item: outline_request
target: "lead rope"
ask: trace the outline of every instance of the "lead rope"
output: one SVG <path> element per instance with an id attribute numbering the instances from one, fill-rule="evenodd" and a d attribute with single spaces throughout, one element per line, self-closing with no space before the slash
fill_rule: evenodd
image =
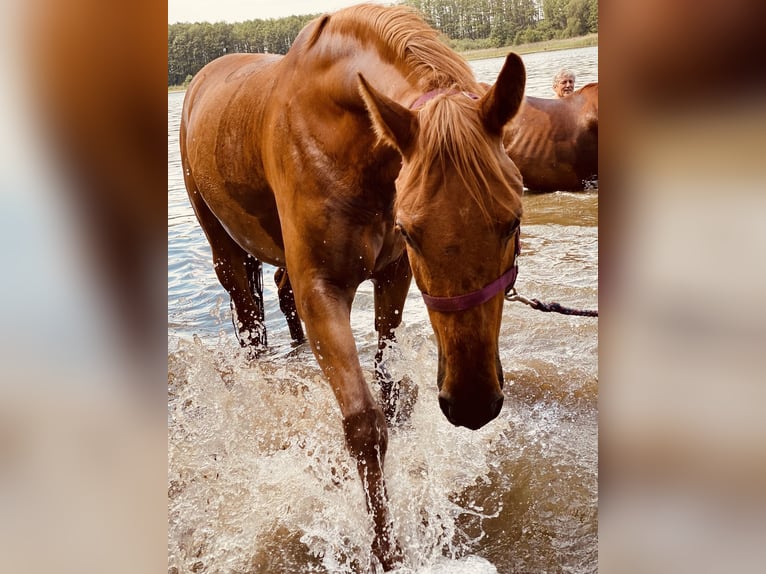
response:
<path id="1" fill-rule="evenodd" d="M 593 317 L 598 317 L 598 310 L 583 310 L 565 307 L 556 302 L 548 303 L 543 303 L 536 299 L 529 299 L 517 293 L 515 286 L 505 293 L 505 299 L 512 302 L 516 301 L 521 302 L 543 312 L 553 312 L 570 315 Z"/>

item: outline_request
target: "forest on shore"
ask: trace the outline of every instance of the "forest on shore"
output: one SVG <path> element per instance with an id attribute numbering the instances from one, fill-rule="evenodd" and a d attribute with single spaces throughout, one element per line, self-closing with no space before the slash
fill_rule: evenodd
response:
<path id="1" fill-rule="evenodd" d="M 572 38 L 598 32 L 598 0 L 405 0 L 399 3 L 411 6 L 420 12 L 428 23 L 441 33 L 443 41 L 456 51 L 483 50 L 558 39 Z M 175 23 L 168 26 L 168 86 L 186 85 L 205 64 L 227 53 L 249 52 L 285 54 L 302 28 L 318 14 L 272 19 L 257 19 L 234 23 L 216 22 Z"/>

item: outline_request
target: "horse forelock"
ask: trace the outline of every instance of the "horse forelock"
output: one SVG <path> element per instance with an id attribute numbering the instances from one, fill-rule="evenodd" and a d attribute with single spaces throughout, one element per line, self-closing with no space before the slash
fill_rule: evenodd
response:
<path id="1" fill-rule="evenodd" d="M 441 169 L 450 164 L 469 195 L 478 207 L 482 215 L 489 224 L 493 221 L 493 212 L 498 208 L 508 212 L 521 213 L 521 202 L 519 195 L 522 180 L 518 180 L 519 190 L 515 189 L 501 166 L 499 158 L 504 156 L 491 148 L 493 140 L 489 139 L 480 119 L 477 102 L 466 95 L 459 94 L 439 96 L 419 111 L 420 129 L 417 152 L 426 170 L 435 167 Z M 416 182 L 401 181 L 402 187 L 408 187 Z M 418 178 L 422 170 L 411 174 L 412 179 Z"/>
<path id="2" fill-rule="evenodd" d="M 317 29 L 317 35 L 334 34 L 353 37 L 364 43 L 373 43 L 383 56 L 406 67 L 413 78 L 425 91 L 457 84 L 463 89 L 472 89 L 475 84 L 474 74 L 467 62 L 438 39 L 438 33 L 426 23 L 414 9 L 403 5 L 386 7 L 378 4 L 360 4 L 331 14 Z"/>

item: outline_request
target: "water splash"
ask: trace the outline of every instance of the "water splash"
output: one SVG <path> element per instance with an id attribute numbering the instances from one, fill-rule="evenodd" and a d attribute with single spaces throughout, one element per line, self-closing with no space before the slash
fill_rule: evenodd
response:
<path id="1" fill-rule="evenodd" d="M 179 572 L 369 572 L 376 562 L 370 555 L 372 527 L 354 464 L 344 447 L 340 415 L 333 395 L 307 348 L 296 350 L 288 363 L 280 355 L 252 364 L 242 352 L 222 343 L 209 348 L 199 340 L 179 341 L 169 359 L 169 564 Z M 399 572 L 497 572 L 496 565 L 538 566 L 561 561 L 567 553 L 582 561 L 580 548 L 594 548 L 594 483 L 583 491 L 575 484 L 590 472 L 582 454 L 594 448 L 587 440 L 578 442 L 579 428 L 567 429 L 568 409 L 536 400 L 525 406 L 512 395 L 498 422 L 474 432 L 448 425 L 438 407 L 435 384 L 435 352 L 430 338 L 405 327 L 391 365 L 394 370 L 407 370 L 420 391 L 408 427 L 391 430 L 386 471 L 396 533 L 404 552 L 406 566 Z M 543 561 L 534 559 L 544 540 Z"/>

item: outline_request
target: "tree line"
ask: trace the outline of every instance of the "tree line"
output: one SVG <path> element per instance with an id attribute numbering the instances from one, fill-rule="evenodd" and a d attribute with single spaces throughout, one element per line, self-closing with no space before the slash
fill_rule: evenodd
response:
<path id="1" fill-rule="evenodd" d="M 598 31 L 598 0 L 403 0 L 402 4 L 411 6 L 420 12 L 428 23 L 442 34 L 445 42 L 457 51 L 482 48 L 496 48 L 558 38 L 574 37 Z M 302 28 L 319 14 L 272 19 L 257 19 L 231 24 L 222 22 L 214 23 L 201 22 L 172 24 L 168 26 L 168 85 L 184 85 L 207 63 L 224 54 L 241 52 L 285 54 Z"/>
<path id="2" fill-rule="evenodd" d="M 302 28 L 319 14 L 265 20 L 259 19 L 231 24 L 222 22 L 213 23 L 203 22 L 172 24 L 168 26 L 168 86 L 181 85 L 189 82 L 192 76 L 206 64 L 216 58 L 228 53 L 268 53 L 285 54 Z"/>

